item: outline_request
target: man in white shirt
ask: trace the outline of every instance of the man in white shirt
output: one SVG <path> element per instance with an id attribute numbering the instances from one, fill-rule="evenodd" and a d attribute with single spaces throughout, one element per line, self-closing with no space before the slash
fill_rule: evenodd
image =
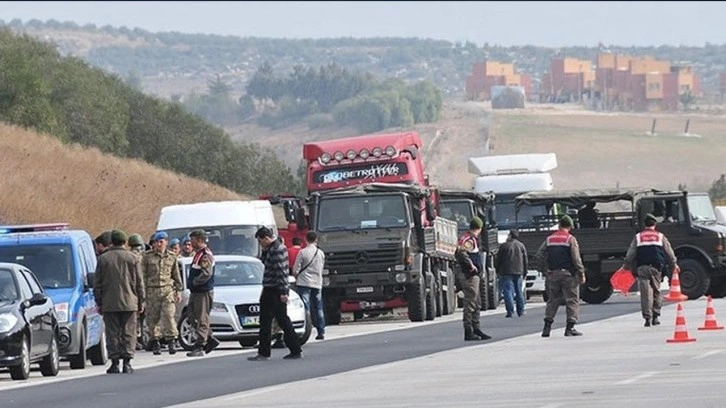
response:
<path id="1" fill-rule="evenodd" d="M 295 261 L 293 268 L 293 274 L 296 278 L 296 290 L 302 299 L 306 309 L 312 315 L 317 332 L 316 340 L 324 340 L 325 322 L 323 309 L 322 290 L 322 273 L 325 262 L 325 254 L 317 247 L 317 234 L 313 231 L 309 231 L 306 235 L 307 246 L 300 251 Z"/>

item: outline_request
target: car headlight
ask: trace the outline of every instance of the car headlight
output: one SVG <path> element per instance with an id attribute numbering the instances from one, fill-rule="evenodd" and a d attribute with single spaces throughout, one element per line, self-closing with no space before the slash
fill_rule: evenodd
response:
<path id="1" fill-rule="evenodd" d="M 212 309 L 211 311 L 214 312 L 227 312 L 228 310 L 225 304 L 223 303 L 217 302 L 213 302 Z"/>
<path id="2" fill-rule="evenodd" d="M 69 303 L 59 303 L 54 305 L 55 313 L 56 313 L 56 317 L 59 323 L 67 323 L 69 320 Z"/>
<path id="3" fill-rule="evenodd" d="M 304 308 L 304 304 L 301 299 L 302 298 L 297 297 L 292 299 L 291 298 L 290 304 L 292 307 L 297 308 Z"/>
<path id="4" fill-rule="evenodd" d="M 8 332 L 17 324 L 18 320 L 15 315 L 8 313 L 0 314 L 0 333 Z"/>

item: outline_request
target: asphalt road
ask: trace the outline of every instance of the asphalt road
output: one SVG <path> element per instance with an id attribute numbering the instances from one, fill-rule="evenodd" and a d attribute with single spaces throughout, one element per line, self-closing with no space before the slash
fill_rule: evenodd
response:
<path id="1" fill-rule="evenodd" d="M 245 360 L 252 353 L 217 357 L 213 355 L 180 363 L 142 369 L 131 375 L 102 375 L 4 390 L 0 395 L 0 408 L 44 406 L 107 408 L 142 408 L 163 407 L 295 381 L 325 376 L 376 365 L 414 358 L 453 349 L 482 344 L 482 342 L 464 342 L 460 320 L 405 329 L 309 344 L 304 347 L 304 360 L 288 361 L 280 359 L 288 350 L 273 350 L 273 358 L 265 362 L 252 362 Z M 536 308 L 522 318 L 505 319 L 501 313 L 482 317 L 483 330 L 495 337 L 486 344 L 541 331 L 543 308 Z M 580 323 L 586 323 L 639 311 L 638 297 L 614 297 L 602 305 L 580 305 Z M 552 336 L 561 336 L 564 323 L 564 307 L 561 306 Z"/>

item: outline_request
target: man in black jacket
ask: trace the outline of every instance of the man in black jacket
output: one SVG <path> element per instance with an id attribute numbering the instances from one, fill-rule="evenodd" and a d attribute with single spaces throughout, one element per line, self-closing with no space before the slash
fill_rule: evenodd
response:
<path id="1" fill-rule="evenodd" d="M 513 229 L 509 231 L 507 241 L 501 245 L 498 251 L 495 264 L 496 271 L 502 289 L 507 313 L 505 317 L 511 318 L 514 312 L 514 304 L 516 299 L 516 311 L 518 316 L 523 316 L 525 312 L 525 301 L 522 289 L 523 284 L 522 280 L 527 272 L 527 252 L 525 247 L 518 239 L 518 231 Z"/>
<path id="2" fill-rule="evenodd" d="M 263 227 L 257 230 L 255 237 L 263 248 L 261 259 L 264 264 L 263 289 L 260 298 L 260 322 L 258 354 L 247 359 L 253 361 L 260 361 L 269 360 L 271 353 L 271 341 L 272 319 L 276 320 L 283 331 L 285 344 L 291 352 L 282 358 L 287 359 L 299 359 L 303 357 L 300 343 L 293 326 L 287 314 L 287 306 L 289 291 L 289 267 L 288 252 L 284 244 L 274 237 L 272 230 Z"/>

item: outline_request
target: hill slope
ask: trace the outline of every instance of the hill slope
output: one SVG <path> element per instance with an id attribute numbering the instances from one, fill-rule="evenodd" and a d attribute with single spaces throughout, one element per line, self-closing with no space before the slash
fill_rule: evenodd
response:
<path id="1" fill-rule="evenodd" d="M 117 158 L 94 149 L 82 148 L 78 145 L 64 145 L 56 138 L 0 123 L 0 150 L 3 158 L 0 162 L 0 192 L 0 220 L 3 224 L 69 222 L 72 227 L 84 229 L 95 235 L 105 230 L 116 227 L 121 228 L 130 233 L 139 232 L 146 238 L 154 231 L 160 210 L 162 206 L 203 201 L 247 199 L 243 196 L 209 183 L 156 168 L 142 161 Z"/>

